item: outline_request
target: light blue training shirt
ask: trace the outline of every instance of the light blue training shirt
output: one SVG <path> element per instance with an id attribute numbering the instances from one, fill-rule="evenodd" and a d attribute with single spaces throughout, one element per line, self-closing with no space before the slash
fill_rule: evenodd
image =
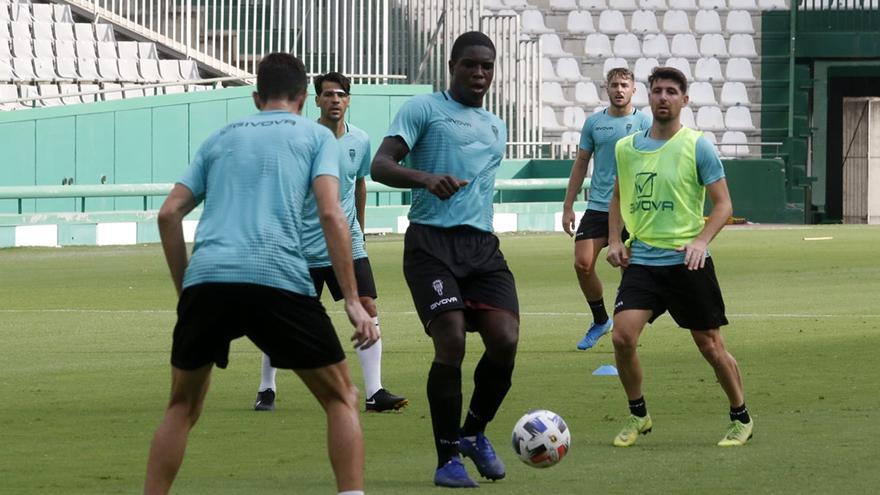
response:
<path id="1" fill-rule="evenodd" d="M 361 129 L 346 123 L 346 132 L 338 140 L 340 151 L 340 197 L 343 210 L 348 220 L 352 242 L 352 258 L 356 260 L 367 257 L 363 233 L 357 220 L 355 190 L 356 180 L 370 175 L 371 151 L 369 136 Z M 319 220 L 316 200 L 312 192 L 307 197 L 303 220 L 303 242 L 305 255 L 309 268 L 315 268 L 331 266 L 325 238 Z"/>
<path id="2" fill-rule="evenodd" d="M 589 192 L 587 209 L 607 212 L 613 192 L 614 181 L 616 174 L 616 165 L 614 157 L 615 144 L 620 139 L 641 130 L 650 129 L 652 122 L 652 117 L 636 109 L 624 116 L 614 116 L 609 114 L 607 108 L 599 112 L 590 115 L 585 122 L 581 132 L 580 148 L 593 154 L 593 170 Z"/>
<path id="3" fill-rule="evenodd" d="M 414 97 L 404 104 L 395 117 L 386 136 L 402 138 L 410 149 L 404 165 L 414 169 L 435 174 L 448 175 L 471 182 L 445 201 L 423 188 L 412 189 L 412 202 L 408 217 L 410 222 L 439 227 L 470 226 L 486 232 L 492 232 L 494 184 L 496 172 L 505 153 L 507 130 L 503 121 L 493 114 L 480 107 L 470 107 L 455 101 L 447 91 Z"/>
<path id="4" fill-rule="evenodd" d="M 232 122 L 216 132 L 203 143 L 179 182 L 191 190 L 197 204 L 204 202 L 204 207 L 196 232 L 192 255 L 185 273 L 184 287 L 210 282 L 251 283 L 283 289 L 305 295 L 316 296 L 303 253 L 301 239 L 303 205 L 315 178 L 321 175 L 339 177 L 339 147 L 335 138 L 329 130 L 306 118 L 284 111 L 267 111 Z"/>
<path id="5" fill-rule="evenodd" d="M 699 182 L 705 186 L 723 179 L 725 175 L 723 165 L 713 144 L 701 134 L 696 143 L 695 157 Z M 658 248 L 644 243 L 637 239 L 632 242 L 631 250 L 630 263 L 653 266 L 668 266 L 684 263 L 685 253 L 674 250 Z M 655 151 L 665 144 L 668 140 L 660 140 L 649 137 L 649 130 L 645 130 L 636 135 L 633 140 L 635 148 L 640 151 Z M 612 152 L 611 162 L 615 170 L 617 169 L 616 157 Z"/>

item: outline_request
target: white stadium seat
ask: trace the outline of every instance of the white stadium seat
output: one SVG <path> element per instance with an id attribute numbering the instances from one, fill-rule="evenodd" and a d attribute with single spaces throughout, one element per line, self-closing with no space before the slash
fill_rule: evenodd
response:
<path id="1" fill-rule="evenodd" d="M 722 131 L 725 129 L 724 118 L 720 108 L 716 106 L 705 106 L 698 109 L 696 121 L 696 127 L 701 130 Z"/>
<path id="2" fill-rule="evenodd" d="M 616 57 L 606 59 L 603 65 L 603 74 L 607 74 L 611 69 L 618 68 L 629 68 L 626 60 L 622 58 Z"/>
<path id="3" fill-rule="evenodd" d="M 558 82 L 562 80 L 556 73 L 552 60 L 546 57 L 542 57 L 541 62 L 542 80 L 549 82 Z"/>
<path id="4" fill-rule="evenodd" d="M 632 14 L 631 21 L 631 31 L 636 34 L 655 34 L 659 33 L 658 23 L 654 12 L 647 10 L 637 10 Z"/>
<path id="5" fill-rule="evenodd" d="M 34 42 L 34 54 L 36 58 L 54 58 L 55 54 L 53 48 L 53 43 L 51 40 L 39 39 L 35 39 Z"/>
<path id="6" fill-rule="evenodd" d="M 189 60 L 179 60 L 179 68 L 180 74 L 183 80 L 196 80 L 201 79 L 201 76 L 199 70 L 195 61 Z"/>
<path id="7" fill-rule="evenodd" d="M 66 41 L 55 41 L 55 48 L 56 56 L 60 58 L 69 58 L 73 59 L 76 58 L 76 51 L 74 42 L 64 40 Z"/>
<path id="8" fill-rule="evenodd" d="M 561 125 L 557 120 L 555 112 L 553 108 L 548 106 L 543 106 L 541 115 L 542 119 L 542 127 L 545 131 L 554 132 L 563 132 L 568 130 L 565 126 Z"/>
<path id="9" fill-rule="evenodd" d="M 739 157 L 748 156 L 750 153 L 748 146 L 737 146 L 748 144 L 748 140 L 745 134 L 741 131 L 727 131 L 723 134 L 722 138 L 720 150 L 722 156 L 729 157 Z"/>
<path id="10" fill-rule="evenodd" d="M 106 101 L 118 100 L 123 98 L 123 93 L 120 91 L 114 91 L 122 88 L 121 84 L 115 83 L 103 83 L 103 90 L 115 90 L 113 91 L 109 91 L 102 94 L 103 100 Z"/>
<path id="11" fill-rule="evenodd" d="M 160 60 L 159 64 L 160 82 L 169 82 L 178 81 L 182 79 L 180 74 L 178 61 L 174 59 L 170 59 L 166 60 Z"/>
<path id="12" fill-rule="evenodd" d="M 118 58 L 123 59 L 136 59 L 140 58 L 138 52 L 138 42 L 131 42 L 125 41 L 116 43 L 118 54 Z"/>
<path id="13" fill-rule="evenodd" d="M 699 0 L 698 5 L 699 9 L 708 10 L 726 11 L 728 7 L 725 0 Z"/>
<path id="14" fill-rule="evenodd" d="M 669 0 L 669 4 L 668 8 L 674 10 L 697 11 L 698 7 L 695 0 Z"/>
<path id="15" fill-rule="evenodd" d="M 758 56 L 755 46 L 753 36 L 746 34 L 733 34 L 730 38 L 729 47 L 730 45 L 730 54 L 733 57 L 748 58 L 757 58 Z"/>
<path id="16" fill-rule="evenodd" d="M 137 59 L 118 59 L 117 64 L 119 71 L 120 80 L 130 82 L 142 82 L 143 80 L 138 70 L 138 63 Z"/>
<path id="17" fill-rule="evenodd" d="M 10 46 L 7 40 L 3 39 L 5 40 L 0 41 L 0 61 L 5 61 L 11 59 L 12 57 Z"/>
<path id="18" fill-rule="evenodd" d="M 68 95 L 81 92 L 80 91 L 78 84 L 64 83 L 59 85 L 60 93 L 62 95 Z M 81 103 L 82 99 L 78 96 L 64 96 L 61 100 L 64 105 Z"/>
<path id="19" fill-rule="evenodd" d="M 71 11 L 70 6 L 66 5 L 59 5 L 55 4 L 57 5 L 53 5 L 54 15 L 54 22 L 72 23 L 73 19 Z"/>
<path id="20" fill-rule="evenodd" d="M 750 12 L 743 10 L 735 10 L 728 13 L 726 21 L 726 31 L 731 34 L 754 34 L 755 31 L 752 20 L 752 15 Z"/>
<path id="21" fill-rule="evenodd" d="M 550 0 L 549 5 L 550 9 L 556 11 L 572 11 L 577 9 L 577 4 L 576 0 Z"/>
<path id="22" fill-rule="evenodd" d="M 12 81 L 18 79 L 12 66 L 9 62 L 10 58 L 0 58 L 0 81 Z"/>
<path id="23" fill-rule="evenodd" d="M 94 58 L 81 58 L 83 57 L 77 59 L 77 70 L 81 80 L 96 81 L 101 79 L 100 75 L 97 70 L 96 61 Z"/>
<path id="24" fill-rule="evenodd" d="M 721 34 L 707 34 L 702 37 L 700 41 L 700 52 L 703 57 L 727 58 L 728 54 L 726 44 L 724 38 Z"/>
<path id="25" fill-rule="evenodd" d="M 725 113 L 725 125 L 728 130 L 753 131 L 755 127 L 752 120 L 749 108 L 742 106 L 735 106 L 727 109 Z"/>
<path id="26" fill-rule="evenodd" d="M 19 3 L 12 3 L 11 8 L 12 19 L 16 21 L 27 23 L 29 24 L 33 22 L 33 17 L 31 11 L 30 4 L 27 2 L 23 2 Z"/>
<path id="27" fill-rule="evenodd" d="M 559 83 L 553 82 L 543 82 L 541 86 L 542 102 L 554 106 L 568 106 L 573 103 L 565 98 L 562 88 Z"/>
<path id="28" fill-rule="evenodd" d="M 168 95 L 169 94 L 178 94 L 185 93 L 186 90 L 184 85 L 170 85 L 164 87 L 164 94 Z"/>
<path id="29" fill-rule="evenodd" d="M 719 60 L 714 57 L 704 57 L 696 61 L 694 74 L 696 80 L 701 81 L 719 82 L 724 80 L 724 76 L 722 76 Z"/>
<path id="30" fill-rule="evenodd" d="M 757 0 L 729 0 L 728 7 L 732 10 L 738 10 L 757 11 L 758 7 L 756 1 Z"/>
<path id="31" fill-rule="evenodd" d="M 146 59 L 158 59 L 157 51 L 155 43 L 149 42 L 138 42 L 138 52 L 139 58 Z"/>
<path id="32" fill-rule="evenodd" d="M 54 33 L 54 39 L 57 41 L 74 41 L 75 39 L 73 28 L 74 24 L 67 22 L 62 23 L 55 23 L 53 27 Z"/>
<path id="33" fill-rule="evenodd" d="M 698 34 L 723 33 L 723 30 L 720 17 L 717 11 L 713 10 L 699 10 L 696 14 L 694 22 L 694 31 Z"/>
<path id="34" fill-rule="evenodd" d="M 9 31 L 9 23 L 0 18 L 0 39 L 9 41 L 12 37 Z M 0 8 L 0 12 L 4 12 L 4 9 Z"/>
<path id="35" fill-rule="evenodd" d="M 565 107 L 563 111 L 563 125 L 572 130 L 581 130 L 587 117 L 582 107 L 576 106 Z"/>
<path id="36" fill-rule="evenodd" d="M 144 81 L 150 83 L 160 82 L 161 78 L 159 71 L 158 61 L 151 59 L 139 59 L 139 67 L 140 73 Z"/>
<path id="37" fill-rule="evenodd" d="M 76 60 L 73 58 L 56 58 L 57 72 L 59 78 L 67 80 L 76 80 L 80 78 L 76 65 Z"/>
<path id="38" fill-rule="evenodd" d="M 126 99 L 130 98 L 141 97 L 145 96 L 144 91 L 140 85 L 131 83 L 127 83 L 122 85 L 124 89 L 123 94 Z"/>
<path id="39" fill-rule="evenodd" d="M 29 38 L 17 38 L 12 40 L 12 52 L 14 57 L 23 58 L 33 58 L 34 56 L 32 43 Z"/>
<path id="40" fill-rule="evenodd" d="M 99 85 L 95 84 L 80 84 L 80 92 L 91 92 L 100 90 Z M 100 95 L 91 94 L 93 95 L 82 95 L 81 98 L 84 103 L 88 103 L 101 100 Z"/>
<path id="41" fill-rule="evenodd" d="M 667 10 L 667 5 L 666 0 L 639 0 L 639 7 L 644 10 L 653 11 L 663 11 Z"/>
<path id="42" fill-rule="evenodd" d="M 633 11 L 638 9 L 636 2 L 636 0 L 609 0 L 608 5 L 610 9 L 614 9 L 622 11 Z"/>
<path id="43" fill-rule="evenodd" d="M 751 62 L 747 59 L 743 58 L 732 58 L 728 60 L 725 73 L 726 79 L 730 81 L 749 82 L 755 82 L 756 79 L 753 73 Z"/>
<path id="44" fill-rule="evenodd" d="M 80 58 L 99 58 L 96 53 L 95 48 L 95 43 L 90 41 L 77 41 L 75 42 L 77 57 Z"/>
<path id="45" fill-rule="evenodd" d="M 608 9 L 606 0 L 579 0 L 579 5 L 581 9 L 585 9 L 593 11 L 600 11 Z"/>
<path id="46" fill-rule="evenodd" d="M 634 59 L 641 57 L 642 53 L 638 38 L 633 33 L 626 33 L 615 36 L 613 47 L 613 52 L 616 57 L 620 57 Z"/>
<path id="47" fill-rule="evenodd" d="M 657 59 L 652 57 L 639 58 L 635 63 L 634 70 L 633 70 L 636 81 L 646 82 L 653 68 L 659 66 L 659 63 Z"/>
<path id="48" fill-rule="evenodd" d="M 53 21 L 53 6 L 50 4 L 32 4 L 32 16 L 34 21 L 51 22 Z"/>
<path id="49" fill-rule="evenodd" d="M 690 84 L 688 89 L 690 104 L 696 107 L 709 106 L 717 106 L 714 90 L 711 84 L 707 82 L 701 82 L 697 81 Z"/>
<path id="50" fill-rule="evenodd" d="M 703 136 L 704 137 L 710 142 L 714 145 L 716 145 L 716 152 L 717 150 L 717 142 L 718 144 L 717 138 L 715 132 L 711 131 L 701 131 Z"/>
<path id="51" fill-rule="evenodd" d="M 635 84 L 635 91 L 632 100 L 632 105 L 635 107 L 641 107 L 649 105 L 649 92 L 645 83 L 637 81 Z"/>
<path id="52" fill-rule="evenodd" d="M 571 131 L 563 132 L 560 140 L 561 144 L 566 145 L 575 145 L 579 144 L 580 140 L 580 132 Z"/>
<path id="53" fill-rule="evenodd" d="M 94 24 L 95 33 L 96 41 L 115 41 L 115 37 L 114 32 L 112 28 L 109 24 Z"/>
<path id="54" fill-rule="evenodd" d="M 543 15 L 539 10 L 526 10 L 521 13 L 520 18 L 522 32 L 529 34 L 536 34 L 551 33 L 555 31 L 546 26 Z"/>
<path id="55" fill-rule="evenodd" d="M 559 36 L 555 34 L 542 34 L 540 37 L 543 55 L 553 58 L 564 57 L 569 57 L 573 55 L 563 49 Z"/>
<path id="56" fill-rule="evenodd" d="M 39 99 L 39 95 L 37 86 L 29 85 L 21 85 L 19 88 L 21 98 L 33 98 L 33 99 L 21 102 L 22 106 L 27 107 L 40 107 L 44 106 L 41 100 Z"/>
<path id="57" fill-rule="evenodd" d="M 55 98 L 52 97 L 60 96 L 60 92 L 58 86 L 54 84 L 41 84 L 38 86 L 39 90 L 40 96 L 44 97 L 42 103 L 45 107 L 59 106 L 63 104 L 61 97 Z"/>
<path id="58" fill-rule="evenodd" d="M 664 13 L 662 24 L 662 31 L 668 34 L 679 34 L 690 33 L 692 32 L 687 13 L 682 10 L 669 10 Z"/>
<path id="59" fill-rule="evenodd" d="M 13 84 L 0 84 L 0 100 L 13 100 L 19 98 L 18 87 Z M 19 103 L 2 103 L 0 106 L 0 111 L 13 110 L 19 109 L 24 107 Z M 0 61 L 0 65 L 5 62 Z"/>
<path id="60" fill-rule="evenodd" d="M 583 106 L 590 107 L 600 105 L 601 101 L 595 84 L 591 82 L 578 82 L 575 87 L 575 101 Z"/>
<path id="61" fill-rule="evenodd" d="M 31 23 L 22 21 L 14 21 L 9 24 L 12 37 L 12 39 L 32 39 L 31 28 Z"/>
<path id="62" fill-rule="evenodd" d="M 79 41 L 88 41 L 95 42 L 96 40 L 95 34 L 91 23 L 75 23 L 73 26 L 75 38 Z"/>
<path id="63" fill-rule="evenodd" d="M 680 115 L 680 122 L 685 126 L 692 129 L 697 129 L 693 110 L 687 106 L 682 108 Z"/>
<path id="64" fill-rule="evenodd" d="M 697 44 L 696 38 L 691 34 L 675 34 L 672 40 L 671 49 L 672 56 L 693 59 L 699 58 L 700 54 Z"/>
<path id="65" fill-rule="evenodd" d="M 117 59 L 98 59 L 97 63 L 98 65 L 98 71 L 102 80 L 107 81 L 117 81 L 121 79 L 118 69 Z"/>
<path id="66" fill-rule="evenodd" d="M 693 79 L 691 71 L 690 64 L 687 59 L 679 57 L 673 57 L 666 60 L 665 64 L 666 66 L 676 68 L 684 74 L 688 81 Z"/>
<path id="67" fill-rule="evenodd" d="M 575 58 L 567 57 L 558 59 L 557 64 L 557 77 L 563 81 L 572 82 L 576 82 L 584 79 L 581 73 L 579 63 Z"/>
<path id="68" fill-rule="evenodd" d="M 613 56 L 613 53 L 610 41 L 607 35 L 599 33 L 595 33 L 587 36 L 585 44 L 585 53 L 588 57 L 605 58 Z"/>
<path id="69" fill-rule="evenodd" d="M 567 30 L 569 34 L 577 35 L 584 34 L 594 33 L 595 31 L 592 15 L 589 11 L 573 11 L 568 14 L 567 21 Z"/>
<path id="70" fill-rule="evenodd" d="M 662 34 L 655 35 L 645 35 L 643 42 L 642 51 L 644 56 L 650 58 L 662 58 L 669 57 L 671 54 L 668 41 L 666 36 Z"/>
<path id="71" fill-rule="evenodd" d="M 735 106 L 750 106 L 751 104 L 746 87 L 743 82 L 725 82 L 721 91 L 721 104 L 726 107 Z"/>
<path id="72" fill-rule="evenodd" d="M 117 44 L 112 42 L 97 42 L 97 52 L 98 58 L 113 59 L 119 58 L 119 55 L 117 51 Z"/>
<path id="73" fill-rule="evenodd" d="M 617 10 L 605 10 L 599 15 L 598 28 L 599 32 L 611 35 L 616 34 L 620 34 L 628 32 L 624 17 L 622 12 Z"/>
<path id="74" fill-rule="evenodd" d="M 33 58 L 19 58 L 17 57 L 12 59 L 12 65 L 17 80 L 27 80 L 32 81 L 36 79 L 36 77 L 33 66 Z"/>

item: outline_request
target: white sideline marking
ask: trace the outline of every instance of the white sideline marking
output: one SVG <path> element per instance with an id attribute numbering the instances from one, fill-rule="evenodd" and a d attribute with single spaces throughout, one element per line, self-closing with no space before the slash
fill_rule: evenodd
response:
<path id="1" fill-rule="evenodd" d="M 57 308 L 55 309 L 0 309 L 0 313 L 78 313 L 117 314 L 155 314 L 176 313 L 176 310 L 145 310 L 123 309 L 115 310 L 103 309 L 67 308 Z M 801 319 L 810 318 L 880 318 L 880 314 L 811 314 L 789 313 L 770 313 L 766 314 L 754 313 L 740 313 L 727 314 L 728 317 L 741 318 Z M 590 316 L 585 312 L 521 312 L 520 316 Z M 383 314 L 396 315 L 415 315 L 416 311 L 379 311 Z M 328 314 L 344 314 L 344 311 L 330 310 Z"/>

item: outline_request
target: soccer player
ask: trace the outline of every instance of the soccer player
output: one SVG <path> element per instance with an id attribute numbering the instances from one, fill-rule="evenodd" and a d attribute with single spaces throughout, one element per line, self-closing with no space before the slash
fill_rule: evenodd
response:
<path id="1" fill-rule="evenodd" d="M 412 201 L 404 244 L 404 273 L 418 314 L 434 346 L 434 356 L 426 384 L 438 461 L 434 484 L 449 487 L 473 487 L 478 485 L 468 475 L 458 455 L 470 457 L 483 477 L 493 480 L 504 478 L 506 469 L 483 432 L 494 417 L 510 387 L 519 333 L 518 301 L 513 277 L 499 248 L 499 240 L 492 232 L 494 180 L 506 148 L 506 124 L 481 106 L 493 79 L 496 50 L 491 40 L 480 32 L 468 32 L 456 38 L 448 65 L 452 79 L 448 90 L 410 99 L 397 114 L 372 164 L 373 179 L 391 186 L 412 188 Z M 478 331 L 486 349 L 474 373 L 475 387 L 463 427 L 459 428 L 462 413 L 461 364 L 465 354 L 466 331 Z M 407 166 L 398 164 L 406 157 Z"/>
<path id="2" fill-rule="evenodd" d="M 606 311 L 603 296 L 603 286 L 595 271 L 595 263 L 600 252 L 608 243 L 608 208 L 616 173 L 613 162 L 614 145 L 622 137 L 650 127 L 652 117 L 633 108 L 631 100 L 635 90 L 633 73 L 625 68 L 614 68 L 607 73 L 606 85 L 610 106 L 600 112 L 592 114 L 586 121 L 581 132 L 580 146 L 571 173 L 563 206 L 562 223 L 563 230 L 575 239 L 574 266 L 579 285 L 594 319 L 584 336 L 577 344 L 577 349 L 584 350 L 592 348 L 602 336 L 612 329 L 613 323 Z M 587 207 L 576 230 L 573 204 L 582 187 L 591 157 L 595 157 Z"/>
<path id="3" fill-rule="evenodd" d="M 328 419 L 328 452 L 340 494 L 363 494 L 363 444 L 357 405 L 357 390 L 350 377 L 339 340 L 328 316 L 317 298 L 301 251 L 302 209 L 306 195 L 313 189 L 336 275 L 345 298 L 345 310 L 355 329 L 352 338 L 357 347 L 368 347 L 380 338 L 371 318 L 361 305 L 353 271 L 349 227 L 338 200 L 339 147 L 329 130 L 299 115 L 306 97 L 306 74 L 302 61 L 288 54 L 274 53 L 262 58 L 257 70 L 257 91 L 252 96 L 260 113 L 226 125 L 206 140 L 159 210 L 159 232 L 179 302 L 171 354 L 172 374 L 171 396 L 165 415 L 151 443 L 144 492 L 150 494 L 167 493 L 183 460 L 188 434 L 201 413 L 213 365 L 226 368 L 230 341 L 245 335 L 269 356 L 274 366 L 293 369 L 321 404 Z M 204 203 L 191 258 L 188 262 L 181 220 L 200 203 Z"/>
<path id="4" fill-rule="evenodd" d="M 322 110 L 318 122 L 329 129 L 337 139 L 340 146 L 340 197 L 343 210 L 347 217 L 352 243 L 352 256 L 354 260 L 354 269 L 360 301 L 373 320 L 376 330 L 380 332 L 375 300 L 377 292 L 369 260 L 366 253 L 363 233 L 366 196 L 365 178 L 369 173 L 371 155 L 369 137 L 365 132 L 345 122 L 345 115 L 350 102 L 350 80 L 339 72 L 330 72 L 314 79 L 316 105 Z M 325 284 L 336 302 L 344 298 L 332 268 L 325 239 L 321 229 L 314 194 L 307 197 L 304 209 L 302 241 L 304 252 L 314 286 L 320 299 Z M 400 409 L 408 404 L 407 399 L 391 393 L 381 385 L 382 340 L 367 348 L 356 349 L 362 369 L 365 383 L 366 411 L 380 412 Z M 264 353 L 262 363 L 261 382 L 254 408 L 259 411 L 273 410 L 277 387 L 275 382 L 276 370 L 271 364 L 268 356 Z"/>
<path id="5" fill-rule="evenodd" d="M 642 371 L 637 352 L 638 340 L 645 325 L 668 311 L 679 326 L 689 330 L 696 346 L 712 367 L 730 403 L 730 424 L 718 446 L 743 446 L 752 436 L 753 424 L 745 404 L 741 375 L 736 360 L 726 349 L 719 327 L 727 324 L 722 295 L 707 246 L 722 228 L 732 213 L 732 206 L 722 164 L 711 143 L 701 133 L 682 126 L 679 120 L 680 111 L 688 102 L 686 77 L 675 68 L 658 67 L 650 75 L 650 103 L 654 118 L 651 128 L 619 140 L 615 148 L 617 176 L 609 210 L 609 245 L 607 258 L 611 265 L 625 267 L 615 304 L 613 343 L 619 375 L 629 401 L 631 415 L 613 442 L 615 446 L 624 447 L 634 444 L 639 434 L 651 431 L 652 425 L 642 390 Z M 703 216 L 706 192 L 711 199 L 712 208 L 707 221 Z M 624 244 L 620 236 L 624 225 L 630 236 Z"/>

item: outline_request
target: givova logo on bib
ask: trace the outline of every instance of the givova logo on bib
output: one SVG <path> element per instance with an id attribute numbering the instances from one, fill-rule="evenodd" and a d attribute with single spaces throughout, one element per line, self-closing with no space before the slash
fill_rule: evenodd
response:
<path id="1" fill-rule="evenodd" d="M 654 211 L 674 211 L 674 202 L 667 200 L 657 200 L 653 199 L 657 173 L 653 172 L 643 172 L 636 175 L 635 179 L 634 190 L 636 198 L 630 205 L 630 213 L 634 213 L 638 211 L 643 211 L 647 212 Z"/>

